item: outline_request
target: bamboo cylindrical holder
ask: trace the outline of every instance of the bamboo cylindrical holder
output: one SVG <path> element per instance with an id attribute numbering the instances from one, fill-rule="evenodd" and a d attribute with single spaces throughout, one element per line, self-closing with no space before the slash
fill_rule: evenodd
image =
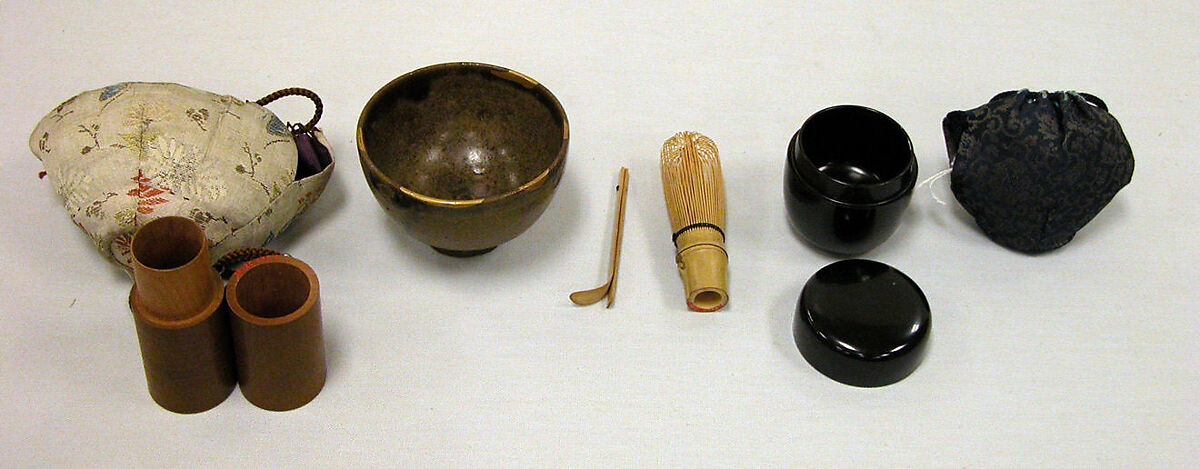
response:
<path id="1" fill-rule="evenodd" d="M 134 269 L 134 284 L 129 295 L 129 305 L 133 314 L 150 395 L 162 408 L 179 413 L 195 413 L 207 410 L 224 401 L 237 384 L 227 316 L 222 306 L 224 294 L 219 276 L 211 266 L 207 241 L 201 228 L 192 220 L 181 217 L 162 217 L 143 226 L 135 233 L 131 246 Z"/>
<path id="2" fill-rule="evenodd" d="M 260 408 L 277 411 L 291 410 L 305 405 L 319 394 L 325 382 L 326 368 L 319 297 L 319 283 L 311 267 L 299 260 L 284 256 L 266 256 L 247 263 L 232 276 L 226 288 L 226 295 L 231 312 L 231 326 L 241 389 L 246 399 Z"/>

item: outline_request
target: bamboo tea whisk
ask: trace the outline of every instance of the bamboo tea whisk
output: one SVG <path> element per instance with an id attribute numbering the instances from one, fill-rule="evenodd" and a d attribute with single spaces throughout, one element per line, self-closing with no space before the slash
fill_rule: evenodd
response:
<path id="1" fill-rule="evenodd" d="M 724 230 L 726 211 L 723 181 L 717 148 L 711 139 L 696 132 L 679 132 L 665 142 L 661 152 L 661 171 L 666 206 L 673 233 L 672 239 L 676 247 L 676 263 L 684 283 L 687 303 L 691 310 L 709 312 L 722 308 L 728 302 L 727 283 L 727 270 L 728 258 L 724 245 Z"/>

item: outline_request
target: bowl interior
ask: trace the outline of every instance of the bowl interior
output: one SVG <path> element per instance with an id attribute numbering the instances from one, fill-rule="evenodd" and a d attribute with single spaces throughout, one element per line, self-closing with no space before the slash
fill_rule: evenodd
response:
<path id="1" fill-rule="evenodd" d="M 369 104 L 362 119 L 363 144 L 370 159 L 381 172 L 397 184 L 421 195 L 448 200 L 471 200 L 508 193 L 529 182 L 554 164 L 564 145 L 565 116 L 554 97 L 544 88 L 498 68 L 479 64 L 446 64 L 416 71 L 389 84 Z"/>
<path id="2" fill-rule="evenodd" d="M 909 165 L 912 158 L 908 136 L 898 123 L 880 112 L 856 106 L 839 106 L 820 111 L 805 122 L 801 130 L 800 143 L 809 162 L 825 175 L 846 184 L 879 184 L 899 177 Z"/>

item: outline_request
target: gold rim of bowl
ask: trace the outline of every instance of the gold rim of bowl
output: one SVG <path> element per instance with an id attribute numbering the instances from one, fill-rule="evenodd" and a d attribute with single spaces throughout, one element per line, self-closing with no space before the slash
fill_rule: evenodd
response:
<path id="1" fill-rule="evenodd" d="M 361 111 L 356 130 L 356 138 L 361 164 L 376 177 L 387 183 L 390 187 L 424 203 L 437 206 L 456 207 L 477 205 L 506 198 L 543 184 L 554 170 L 562 165 L 565 159 L 569 138 L 569 128 L 566 114 L 557 98 L 544 86 L 527 76 L 507 68 L 489 64 L 473 62 L 450 62 L 427 66 L 408 72 L 394 79 L 376 91 Z M 497 77 L 517 83 L 524 87 L 544 94 L 554 106 L 554 110 L 561 119 L 563 131 L 563 142 L 555 158 L 547 168 L 529 181 L 507 192 L 482 198 L 470 199 L 445 199 L 422 194 L 400 184 L 385 174 L 376 166 L 366 150 L 363 130 L 368 113 L 386 93 L 401 82 L 416 74 L 444 68 L 462 68 L 485 69 Z"/>

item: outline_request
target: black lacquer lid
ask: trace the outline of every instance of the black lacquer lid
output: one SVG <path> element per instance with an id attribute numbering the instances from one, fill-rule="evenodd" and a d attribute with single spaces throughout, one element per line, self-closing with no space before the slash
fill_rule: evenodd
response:
<path id="1" fill-rule="evenodd" d="M 913 372 L 921 361 L 931 326 L 930 308 L 924 295 L 915 282 L 898 270 L 883 263 L 860 259 L 848 259 L 825 266 L 808 280 L 798 301 L 793 329 L 798 348 L 812 366 L 830 378 L 846 384 L 864 387 L 884 386 L 899 381 Z"/>

